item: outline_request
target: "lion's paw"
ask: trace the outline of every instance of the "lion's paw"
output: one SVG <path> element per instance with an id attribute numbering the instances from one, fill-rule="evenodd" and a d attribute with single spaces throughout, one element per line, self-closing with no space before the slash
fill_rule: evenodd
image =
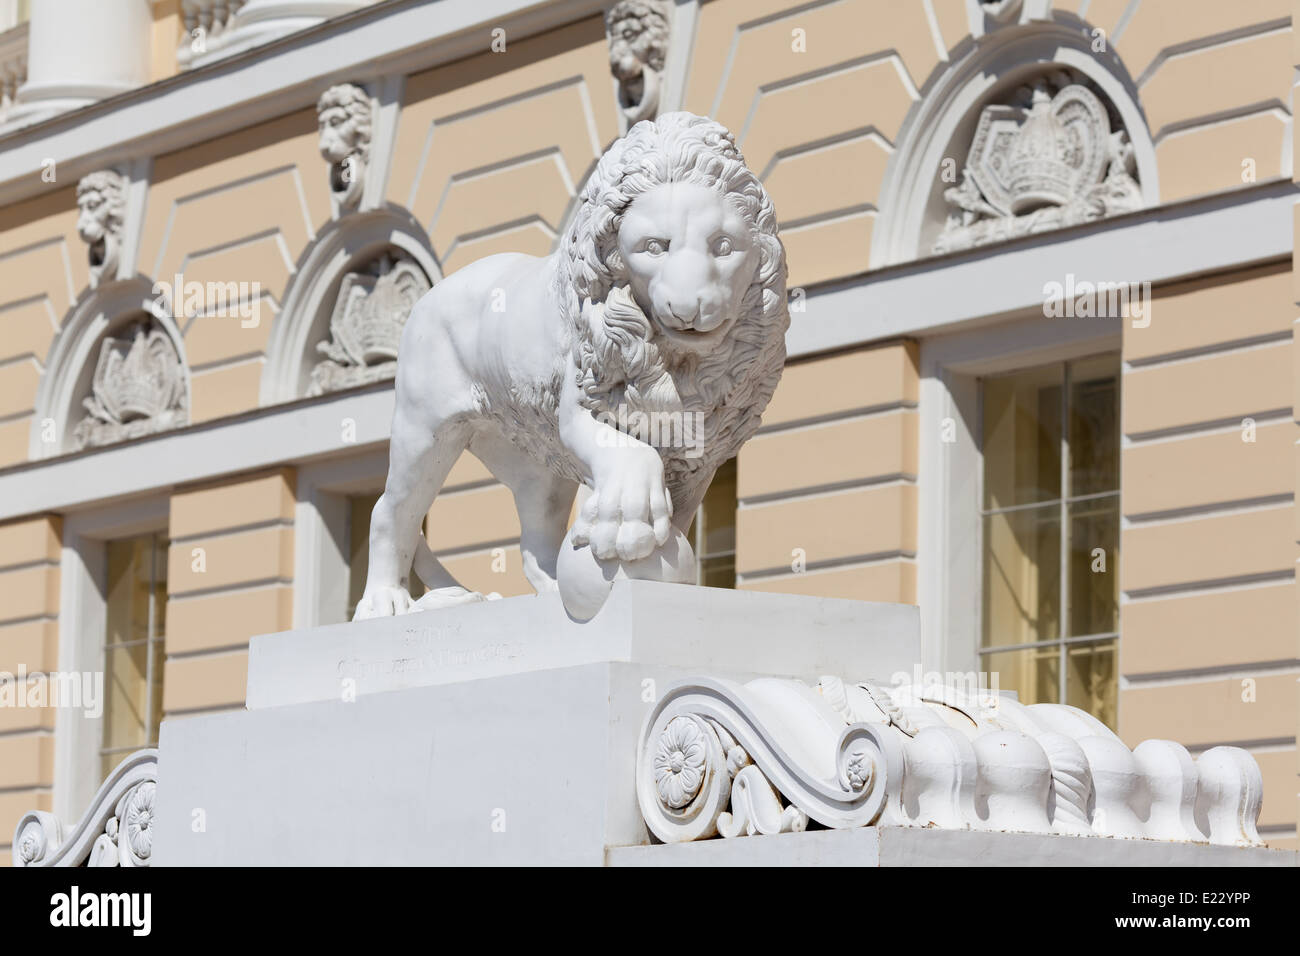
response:
<path id="1" fill-rule="evenodd" d="M 572 541 L 576 547 L 589 546 L 596 557 L 602 560 L 636 561 L 648 556 L 667 541 L 671 529 L 672 499 L 664 484 L 662 463 L 657 453 L 647 450 L 643 455 L 622 455 L 584 502 L 573 528 Z"/>
<path id="2" fill-rule="evenodd" d="M 398 586 L 380 586 L 366 591 L 356 608 L 353 619 L 355 621 L 399 615 L 410 612 L 412 608 L 412 597 L 406 589 Z"/>

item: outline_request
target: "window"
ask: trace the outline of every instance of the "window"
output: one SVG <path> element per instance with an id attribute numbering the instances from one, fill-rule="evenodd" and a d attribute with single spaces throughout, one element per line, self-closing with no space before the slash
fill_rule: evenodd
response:
<path id="1" fill-rule="evenodd" d="M 697 583 L 707 587 L 735 588 L 737 481 L 736 459 L 732 458 L 718 468 L 687 534 L 697 559 Z"/>
<path id="2" fill-rule="evenodd" d="M 163 665 L 166 599 L 167 540 L 164 534 L 151 534 L 108 542 L 106 550 L 107 574 L 104 664 L 107 685 L 101 749 L 101 778 L 106 778 L 125 755 L 142 748 L 156 746 L 162 713 Z"/>
<path id="3" fill-rule="evenodd" d="M 1001 688 L 1017 690 L 1023 703 L 1064 702 L 1088 711 L 1113 728 L 1116 724 L 1118 608 L 1119 483 L 1119 358 L 1106 356 L 1031 369 L 982 380 L 982 448 L 983 452 L 981 670 L 998 673 Z"/>

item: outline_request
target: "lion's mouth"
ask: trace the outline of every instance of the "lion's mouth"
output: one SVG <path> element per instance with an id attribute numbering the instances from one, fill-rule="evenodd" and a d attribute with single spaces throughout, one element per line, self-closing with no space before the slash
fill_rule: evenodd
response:
<path id="1" fill-rule="evenodd" d="M 678 343 L 694 351 L 703 350 L 724 339 L 732 323 L 730 319 L 724 319 L 715 326 L 707 330 L 703 330 L 689 326 L 679 327 L 661 320 L 657 323 L 662 335 L 671 342 Z"/>

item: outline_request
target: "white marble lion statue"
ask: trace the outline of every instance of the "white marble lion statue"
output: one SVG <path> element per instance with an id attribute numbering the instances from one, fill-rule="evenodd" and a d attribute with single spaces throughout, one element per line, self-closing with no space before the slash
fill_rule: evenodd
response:
<path id="1" fill-rule="evenodd" d="M 406 323 L 399 350 L 388 476 L 372 516 L 368 580 L 354 617 L 364 619 L 484 599 L 458 584 L 428 548 L 419 527 L 453 464 L 467 448 L 513 493 L 520 522 L 523 572 L 539 592 L 557 589 L 557 556 L 562 546 L 588 549 L 599 562 L 641 562 L 688 528 L 715 471 L 754 433 L 783 370 L 787 326 L 786 261 L 771 200 L 723 125 L 681 111 L 638 123 L 603 155 L 583 191 L 570 227 L 552 256 L 501 254 L 481 259 L 440 282 L 419 300 Z M 411 566 L 430 591 L 416 603 L 406 589 Z M 573 499 L 581 483 L 591 489 L 566 540 Z"/>

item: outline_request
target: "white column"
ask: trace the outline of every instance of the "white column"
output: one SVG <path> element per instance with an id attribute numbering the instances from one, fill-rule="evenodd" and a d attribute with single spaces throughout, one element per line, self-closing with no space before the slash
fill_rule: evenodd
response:
<path id="1" fill-rule="evenodd" d="M 31 5 L 27 82 L 18 90 L 17 103 L 8 120 L 31 122 L 126 91 L 149 82 L 152 20 L 149 0 L 39 0 Z"/>

